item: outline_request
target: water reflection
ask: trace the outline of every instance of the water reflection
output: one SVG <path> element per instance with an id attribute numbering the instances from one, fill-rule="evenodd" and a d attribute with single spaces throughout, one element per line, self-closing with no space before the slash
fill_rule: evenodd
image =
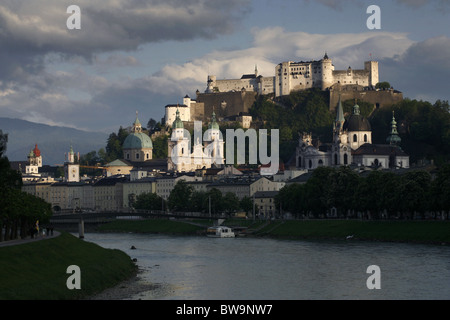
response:
<path id="1" fill-rule="evenodd" d="M 137 260 L 142 271 L 142 280 L 158 285 L 158 289 L 144 292 L 128 298 L 133 299 L 210 299 L 227 300 L 252 299 L 263 300 L 334 299 L 450 299 L 450 248 L 446 246 L 435 246 L 392 243 L 339 242 L 323 241 L 318 242 L 247 238 L 223 239 L 196 237 L 176 237 L 157 235 L 129 234 L 106 234 L 90 233 L 85 235 L 85 240 L 94 242 L 106 248 L 118 248 Z M 366 281 L 369 276 L 366 272 L 368 265 L 378 265 L 381 269 L 381 290 L 369 290 L 366 285 Z M 130 250 L 131 246 L 135 246 L 137 250 Z"/>

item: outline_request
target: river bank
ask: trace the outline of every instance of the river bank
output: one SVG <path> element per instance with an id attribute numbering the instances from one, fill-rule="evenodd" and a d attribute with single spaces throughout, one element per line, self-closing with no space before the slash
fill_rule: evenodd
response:
<path id="1" fill-rule="evenodd" d="M 60 236 L 45 240 L 8 246 L 0 248 L 0 300 L 59 300 L 82 299 L 99 293 L 128 279 L 136 274 L 137 268 L 129 256 L 119 250 L 102 248 L 101 246 L 83 240 L 63 231 Z M 67 282 L 73 283 L 77 280 L 71 281 L 71 276 L 75 275 L 74 271 L 68 271 L 68 266 L 78 266 L 80 271 L 79 276 L 80 289 L 71 289 L 67 286 Z"/>
<path id="2" fill-rule="evenodd" d="M 137 271 L 134 275 L 112 287 L 106 289 L 99 293 L 86 297 L 85 300 L 125 300 L 131 297 L 147 291 L 153 290 L 157 290 L 160 286 L 159 285 L 145 282 L 140 276 L 141 271 Z"/>
<path id="3" fill-rule="evenodd" d="M 269 237 L 283 239 L 316 240 L 330 240 L 375 241 L 438 244 L 450 244 L 450 221 L 419 221 L 403 220 L 399 221 L 369 220 L 277 220 L 271 221 L 261 220 L 229 219 L 224 221 L 223 225 L 242 228 L 244 236 L 263 237 Z M 214 221 L 204 220 L 159 220 L 115 221 L 101 226 L 97 231 L 104 232 L 125 232 L 148 233 L 158 233 L 178 235 L 204 235 L 206 228 L 214 223 Z"/>

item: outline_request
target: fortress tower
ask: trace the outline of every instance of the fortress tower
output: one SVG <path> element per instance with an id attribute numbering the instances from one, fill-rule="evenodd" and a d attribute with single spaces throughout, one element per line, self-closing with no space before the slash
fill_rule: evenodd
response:
<path id="1" fill-rule="evenodd" d="M 334 84 L 333 73 L 334 67 L 332 63 L 332 61 L 328 56 L 326 52 L 321 62 L 321 89 L 324 90 L 328 88 Z"/>

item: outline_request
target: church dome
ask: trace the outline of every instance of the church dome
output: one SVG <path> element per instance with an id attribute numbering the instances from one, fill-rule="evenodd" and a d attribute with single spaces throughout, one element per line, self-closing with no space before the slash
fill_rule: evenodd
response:
<path id="1" fill-rule="evenodd" d="M 136 111 L 136 119 L 133 125 L 131 132 L 126 138 L 122 146 L 123 149 L 144 149 L 153 148 L 153 146 L 151 138 L 146 134 L 142 132 L 142 126 L 138 118 L 138 115 Z"/>
<path id="2" fill-rule="evenodd" d="M 349 132 L 358 131 L 371 131 L 371 126 L 368 120 L 360 114 L 359 107 L 357 104 L 354 105 L 352 115 L 344 122 L 343 129 L 349 131 Z"/>
<path id="3" fill-rule="evenodd" d="M 358 131 L 371 131 L 371 127 L 370 124 L 367 119 L 361 116 L 362 115 L 356 116 L 352 115 L 349 119 L 346 120 L 344 124 L 343 129 L 349 131 L 349 132 Z"/>
<path id="4" fill-rule="evenodd" d="M 138 149 L 153 148 L 152 140 L 151 139 L 147 134 L 140 132 L 133 132 L 128 135 L 123 144 L 123 149 Z"/>

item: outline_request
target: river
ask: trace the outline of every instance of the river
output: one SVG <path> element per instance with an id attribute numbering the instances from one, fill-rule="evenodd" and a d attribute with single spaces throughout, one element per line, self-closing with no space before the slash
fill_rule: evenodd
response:
<path id="1" fill-rule="evenodd" d="M 450 299 L 450 246 L 444 246 L 397 243 L 378 243 L 350 241 L 319 241 L 281 240 L 261 238 L 235 238 L 229 239 L 122 233 L 85 233 L 85 241 L 93 242 L 107 248 L 119 249 L 125 252 L 132 258 L 136 258 L 141 271 L 141 281 L 157 284 L 158 289 L 142 292 L 126 299 L 163 300 L 251 300 L 382 299 L 439 299 Z M 379 284 L 380 288 L 369 289 L 367 283 L 370 277 L 370 282 Z M 377 273 L 368 272 L 368 267 L 374 265 L 380 267 Z"/>

